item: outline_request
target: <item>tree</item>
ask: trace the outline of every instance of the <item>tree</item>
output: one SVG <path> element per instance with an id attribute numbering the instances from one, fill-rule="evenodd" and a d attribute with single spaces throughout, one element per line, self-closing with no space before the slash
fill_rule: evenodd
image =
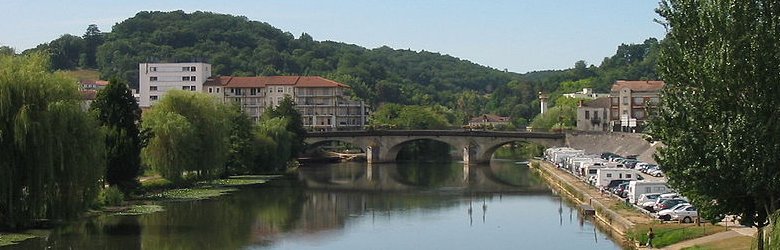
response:
<path id="1" fill-rule="evenodd" d="M 530 126 L 534 129 L 544 130 L 559 129 L 568 129 L 572 128 L 576 126 L 576 108 L 566 105 L 568 106 L 556 106 L 550 109 L 546 112 L 544 114 L 540 114 L 535 117 Z"/>
<path id="2" fill-rule="evenodd" d="M 90 24 L 87 29 L 85 33 L 82 37 L 84 41 L 84 50 L 83 54 L 85 60 L 79 65 L 82 67 L 93 68 L 97 68 L 96 56 L 97 52 L 97 48 L 104 43 L 104 35 L 99 29 L 96 24 Z"/>
<path id="3" fill-rule="evenodd" d="M 255 151 L 253 143 L 255 136 L 253 132 L 253 123 L 246 113 L 242 112 L 238 105 L 232 105 L 226 110 L 230 123 L 229 146 L 227 160 L 225 164 L 225 170 L 223 175 L 227 176 L 235 174 L 241 174 L 250 172 L 251 164 L 255 157 Z"/>
<path id="4" fill-rule="evenodd" d="M 81 109 L 80 100 L 74 80 L 49 72 L 48 57 L 42 53 L 35 53 L 25 56 L 12 56 L 0 55 L 0 132 L 0 175 L 4 179 L 0 183 L 0 229 L 18 229 L 31 226 L 37 220 L 58 220 L 74 218 L 93 204 L 101 187 L 99 180 L 103 177 L 104 159 L 103 135 L 96 121 Z"/>
<path id="5" fill-rule="evenodd" d="M 283 100 L 279 103 L 277 107 L 272 107 L 263 114 L 265 120 L 272 118 L 283 118 L 287 119 L 286 130 L 291 132 L 295 135 L 291 139 L 291 151 L 290 160 L 304 150 L 305 144 L 306 131 L 303 125 L 302 117 L 300 113 L 295 107 L 295 103 L 289 95 L 286 95 Z"/>
<path id="6" fill-rule="evenodd" d="M 141 143 L 139 127 L 141 116 L 141 111 L 127 84 L 117 79 L 112 79 L 106 88 L 99 91 L 91 107 L 106 132 L 106 140 L 107 160 L 105 179 L 109 185 L 116 185 L 126 194 L 136 187 L 138 183 L 136 179 L 140 172 L 140 161 Z"/>
<path id="7" fill-rule="evenodd" d="M 294 151 L 294 146 L 296 134 L 288 129 L 290 120 L 284 117 L 274 117 L 263 120 L 256 129 L 256 136 L 255 145 L 258 150 L 254 168 L 257 173 L 271 171 L 276 172 L 284 169 L 286 163 L 291 159 L 298 155 L 298 152 Z"/>
<path id="8" fill-rule="evenodd" d="M 61 69 L 65 70 L 69 69 L 73 69 L 79 66 L 79 61 L 84 50 L 84 42 L 82 38 L 68 34 L 66 34 L 48 44 L 49 53 L 51 54 L 52 68 L 56 70 Z"/>
<path id="9" fill-rule="evenodd" d="M 142 127 L 152 134 L 147 146 L 142 150 L 142 159 L 165 178 L 175 183 L 215 178 L 219 176 L 224 170 L 228 147 L 227 141 L 229 130 L 228 122 L 224 113 L 224 109 L 209 94 L 174 90 L 168 92 L 145 116 Z"/>
<path id="10" fill-rule="evenodd" d="M 756 0 L 741 1 L 731 0 L 699 0 L 689 1 L 667 0 L 662 2 L 657 11 L 664 18 L 668 33 L 662 45 L 658 68 L 666 83 L 657 117 L 652 124 L 655 137 L 667 144 L 656 156 L 671 184 L 698 206 L 702 215 L 709 219 L 721 214 L 739 215 L 742 224 L 759 228 L 758 248 L 763 249 L 763 227 L 775 221 L 769 215 L 780 209 L 780 154 L 780 90 L 780 56 L 780 19 L 780 6 L 776 1 Z"/>

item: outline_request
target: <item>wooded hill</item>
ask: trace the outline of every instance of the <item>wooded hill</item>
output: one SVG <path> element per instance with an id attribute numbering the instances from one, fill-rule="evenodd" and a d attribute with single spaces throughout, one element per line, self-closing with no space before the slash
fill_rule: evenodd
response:
<path id="1" fill-rule="evenodd" d="M 394 49 L 386 46 L 370 49 L 355 45 L 331 41 L 318 41 L 305 33 L 297 37 L 263 22 L 249 20 L 245 17 L 205 12 L 186 13 L 182 11 L 166 12 L 139 12 L 133 17 L 116 24 L 110 33 L 96 33 L 93 25 L 83 37 L 67 35 L 31 50 L 47 49 L 51 52 L 54 69 L 72 69 L 78 67 L 90 67 L 94 61 L 104 79 L 115 77 L 128 81 L 132 87 L 138 86 L 138 62 L 172 62 L 201 61 L 212 63 L 214 75 L 252 76 L 257 75 L 319 75 L 350 85 L 356 97 L 362 98 L 375 107 L 383 103 L 392 103 L 414 105 L 442 105 L 460 114 L 456 123 L 483 112 L 514 117 L 516 125 L 524 125 L 538 113 L 537 93 L 541 91 L 555 95 L 590 87 L 606 92 L 616 79 L 656 79 L 655 62 L 658 41 L 652 37 L 642 44 L 620 45 L 615 55 L 606 58 L 598 67 L 579 61 L 571 69 L 544 71 L 520 74 L 493 69 L 451 56 L 433 52 Z"/>

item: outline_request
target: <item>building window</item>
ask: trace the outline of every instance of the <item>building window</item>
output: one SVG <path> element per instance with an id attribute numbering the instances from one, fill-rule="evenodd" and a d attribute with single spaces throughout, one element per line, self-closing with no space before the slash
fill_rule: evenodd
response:
<path id="1" fill-rule="evenodd" d="M 273 87 L 269 87 L 269 93 L 273 93 Z"/>
<path id="2" fill-rule="evenodd" d="M 150 100 L 153 101 L 154 101 L 158 100 L 158 96 L 154 95 L 152 95 L 151 97 L 150 95 Z"/>
<path id="3" fill-rule="evenodd" d="M 155 72 L 153 71 L 157 71 L 157 67 L 150 67 L 149 70 Z"/>
<path id="4" fill-rule="evenodd" d="M 594 111 L 593 118 L 598 120 L 599 118 L 599 111 Z"/>
<path id="5" fill-rule="evenodd" d="M 196 81 L 196 76 L 191 76 L 190 79 L 192 81 Z"/>
<path id="6" fill-rule="evenodd" d="M 622 104 L 624 105 L 628 105 L 629 103 L 629 97 L 625 96 L 623 97 L 622 98 Z"/>
<path id="7" fill-rule="evenodd" d="M 234 93 L 234 88 L 230 88 L 230 93 Z"/>
<path id="8" fill-rule="evenodd" d="M 250 95 L 254 95 L 252 96 L 256 95 L 257 91 L 257 89 L 255 88 L 251 88 L 250 91 Z"/>
<path id="9" fill-rule="evenodd" d="M 611 100 L 612 106 L 618 106 L 619 104 L 619 97 L 612 97 Z"/>
<path id="10" fill-rule="evenodd" d="M 149 81 L 156 81 L 159 79 L 155 76 L 151 76 L 149 79 L 151 80 Z"/>
<path id="11" fill-rule="evenodd" d="M 281 87 L 277 87 L 277 92 L 281 93 L 282 91 L 283 93 L 283 87 L 279 86 Z"/>
<path id="12" fill-rule="evenodd" d="M 235 94 L 237 95 L 241 95 L 242 93 L 241 94 L 242 90 L 241 92 L 242 89 L 238 88 L 235 89 Z"/>
<path id="13" fill-rule="evenodd" d="M 196 91 L 196 86 L 190 86 L 190 90 L 192 91 Z"/>
<path id="14" fill-rule="evenodd" d="M 626 173 L 625 178 L 629 179 L 632 178 L 631 174 L 627 174 Z"/>
<path id="15" fill-rule="evenodd" d="M 633 110 L 632 114 L 633 114 L 634 117 L 633 118 L 639 119 L 643 119 L 645 118 L 645 114 L 644 110 Z"/>
<path id="16" fill-rule="evenodd" d="M 590 112 L 586 110 L 585 113 L 585 119 L 590 119 Z"/>
<path id="17" fill-rule="evenodd" d="M 182 81 L 190 81 L 190 76 L 182 76 Z"/>
<path id="18" fill-rule="evenodd" d="M 220 92 L 220 88 L 216 88 L 216 93 L 219 93 Z"/>
<path id="19" fill-rule="evenodd" d="M 633 105 L 639 106 L 644 104 L 644 98 L 640 97 L 634 97 L 633 100 Z"/>
<path id="20" fill-rule="evenodd" d="M 288 93 L 292 93 L 292 87 L 288 87 L 287 90 Z"/>
<path id="21" fill-rule="evenodd" d="M 192 66 L 193 67 L 186 66 L 188 67 L 182 67 L 182 71 L 192 71 L 192 72 L 196 71 L 196 67 Z"/>
<path id="22" fill-rule="evenodd" d="M 210 93 L 212 93 L 212 89 L 210 86 L 208 89 L 209 94 Z"/>
<path id="23" fill-rule="evenodd" d="M 150 89 L 148 90 L 153 91 L 157 91 L 158 89 L 158 87 L 156 86 L 150 86 Z"/>
<path id="24" fill-rule="evenodd" d="M 182 90 L 190 90 L 190 86 L 182 86 Z"/>
<path id="25" fill-rule="evenodd" d="M 612 174 L 608 173 L 607 172 L 606 177 L 611 178 L 612 176 Z"/>

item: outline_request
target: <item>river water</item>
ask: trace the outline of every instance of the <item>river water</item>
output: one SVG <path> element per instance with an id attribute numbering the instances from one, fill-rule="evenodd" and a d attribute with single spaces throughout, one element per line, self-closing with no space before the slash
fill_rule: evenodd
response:
<path id="1" fill-rule="evenodd" d="M 574 208 L 552 192 L 527 166 L 510 161 L 494 160 L 490 166 L 465 166 L 461 163 L 435 164 L 431 163 L 385 164 L 369 166 L 364 163 L 346 163 L 301 167 L 297 178 L 283 179 L 257 186 L 245 187 L 229 195 L 210 200 L 163 203 L 164 212 L 135 216 L 101 216 L 67 224 L 51 231 L 47 237 L 25 241 L 8 249 L 471 249 L 621 249 L 607 235 L 596 229 L 589 219 L 582 219 Z"/>

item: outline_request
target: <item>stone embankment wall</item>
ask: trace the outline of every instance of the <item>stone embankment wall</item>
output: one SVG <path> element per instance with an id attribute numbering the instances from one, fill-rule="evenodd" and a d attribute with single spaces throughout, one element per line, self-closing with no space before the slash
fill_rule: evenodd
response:
<path id="1" fill-rule="evenodd" d="M 599 154 L 603 152 L 612 152 L 621 155 L 638 155 L 638 159 L 645 162 L 654 163 L 653 155 L 658 147 L 662 146 L 662 143 L 657 142 L 651 143 L 643 138 L 643 134 L 629 133 L 595 132 L 572 131 L 567 133 L 566 138 L 566 145 L 572 148 L 584 150 L 588 153 L 595 154 Z"/>
<path id="2" fill-rule="evenodd" d="M 619 234 L 620 241 L 628 241 L 627 236 L 628 232 L 634 227 L 634 223 L 621 216 L 610 208 L 604 205 L 588 193 L 588 191 L 580 189 L 570 184 L 572 176 L 564 176 L 568 174 L 555 168 L 552 164 L 539 160 L 534 160 L 532 166 L 536 166 L 538 171 L 551 187 L 555 189 L 578 202 L 578 204 L 588 204 L 596 210 L 596 218 L 614 231 Z"/>

